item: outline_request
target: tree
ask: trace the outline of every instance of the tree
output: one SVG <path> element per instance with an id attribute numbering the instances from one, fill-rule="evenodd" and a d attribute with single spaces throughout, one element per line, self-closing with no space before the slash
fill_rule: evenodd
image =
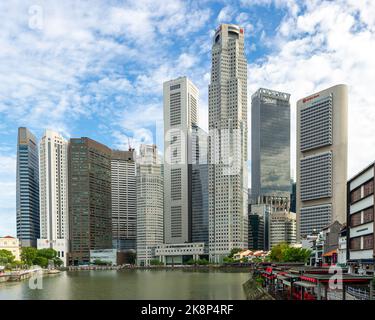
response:
<path id="1" fill-rule="evenodd" d="M 152 259 L 154 260 L 150 260 L 150 265 L 163 265 L 165 264 L 157 259 Z"/>
<path id="2" fill-rule="evenodd" d="M 29 266 L 33 265 L 34 263 L 34 261 L 37 256 L 37 249 L 32 247 L 23 247 L 21 251 L 21 261 L 25 264 Z"/>
<path id="3" fill-rule="evenodd" d="M 11 264 L 13 263 L 15 258 L 14 256 L 9 250 L 1 249 L 0 252 L 0 265 L 4 265 Z"/>
<path id="4" fill-rule="evenodd" d="M 34 260 L 33 259 L 33 264 L 36 265 L 37 265 L 43 268 L 47 268 L 48 267 L 48 263 L 49 261 L 46 257 L 40 256 L 36 256 Z"/>
<path id="5" fill-rule="evenodd" d="M 292 247 L 289 245 L 285 243 L 281 243 L 272 248 L 270 255 L 270 260 L 273 262 L 307 262 L 310 256 L 310 250 L 301 248 Z"/>
<path id="6" fill-rule="evenodd" d="M 234 248 L 229 252 L 231 253 L 227 256 L 230 258 L 234 258 L 232 257 L 237 253 L 242 251 L 242 249 L 240 248 Z"/>
<path id="7" fill-rule="evenodd" d="M 57 257 L 53 259 L 54 265 L 58 267 L 61 267 L 59 266 L 63 265 L 63 261 L 59 258 Z"/>
<path id="8" fill-rule="evenodd" d="M 57 256 L 57 251 L 51 248 L 47 248 L 45 249 L 41 249 L 37 250 L 37 256 L 43 257 L 49 260 L 54 260 Z"/>

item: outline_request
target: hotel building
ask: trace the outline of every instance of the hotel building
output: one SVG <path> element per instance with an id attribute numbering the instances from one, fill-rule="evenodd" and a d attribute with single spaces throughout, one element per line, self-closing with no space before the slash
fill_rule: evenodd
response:
<path id="1" fill-rule="evenodd" d="M 39 151 L 40 160 L 39 163 L 40 175 L 40 238 L 37 242 L 38 249 L 52 248 L 57 251 L 57 255 L 63 262 L 66 267 L 67 263 L 69 248 L 69 219 L 68 196 L 68 160 L 67 156 L 68 150 L 68 142 L 59 134 L 51 130 L 46 130 L 40 142 Z"/>
<path id="2" fill-rule="evenodd" d="M 303 98 L 297 102 L 297 194 L 297 236 L 300 238 L 321 230 L 326 226 L 336 220 L 341 223 L 345 222 L 346 202 L 347 158 L 347 144 L 348 136 L 347 132 L 348 112 L 348 89 L 346 85 L 338 85 Z"/>

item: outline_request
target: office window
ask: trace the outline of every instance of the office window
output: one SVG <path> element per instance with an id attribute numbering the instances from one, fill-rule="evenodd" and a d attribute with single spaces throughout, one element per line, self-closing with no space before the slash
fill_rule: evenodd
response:
<path id="1" fill-rule="evenodd" d="M 374 247 L 374 235 L 372 234 L 370 235 L 364 236 L 364 249 L 373 249 Z"/>
<path id="2" fill-rule="evenodd" d="M 359 237 L 355 238 L 350 239 L 350 249 L 353 250 L 360 250 L 361 248 L 361 238 Z"/>
<path id="3" fill-rule="evenodd" d="M 351 191 L 350 195 L 351 203 L 353 203 L 361 199 L 361 189 L 360 187 L 356 189 L 352 191 Z"/>
<path id="4" fill-rule="evenodd" d="M 369 208 L 365 210 L 364 211 L 364 223 L 370 222 L 374 220 L 374 208 L 372 207 L 370 208 Z"/>
<path id="5" fill-rule="evenodd" d="M 350 224 L 352 228 L 353 227 L 357 226 L 361 224 L 361 212 L 357 213 L 356 213 L 352 215 L 350 220 L 351 222 Z"/>
<path id="6" fill-rule="evenodd" d="M 366 183 L 365 182 L 364 189 L 364 197 L 365 197 L 373 193 L 374 191 L 374 180 L 371 180 Z"/>

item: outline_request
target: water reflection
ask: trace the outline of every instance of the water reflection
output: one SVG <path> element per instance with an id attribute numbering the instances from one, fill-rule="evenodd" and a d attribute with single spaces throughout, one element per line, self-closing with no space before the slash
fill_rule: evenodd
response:
<path id="1" fill-rule="evenodd" d="M 189 299 L 211 300 L 216 299 L 245 299 L 242 284 L 248 280 L 249 274 L 242 272 L 204 271 L 168 270 L 130 270 L 114 271 L 94 271 L 64 272 L 59 275 L 50 276 L 43 278 L 43 290 L 33 290 L 29 289 L 28 281 L 0 284 L 0 300 L 11 299 L 55 299 L 62 300 L 95 299 Z"/>

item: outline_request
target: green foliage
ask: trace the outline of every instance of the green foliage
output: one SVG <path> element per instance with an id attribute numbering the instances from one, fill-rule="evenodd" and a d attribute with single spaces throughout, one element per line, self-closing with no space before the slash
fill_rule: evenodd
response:
<path id="1" fill-rule="evenodd" d="M 99 260 L 101 259 L 98 259 L 94 260 L 93 264 L 96 265 L 101 266 L 110 265 L 111 263 L 107 261 Z"/>
<path id="2" fill-rule="evenodd" d="M 282 243 L 272 248 L 270 255 L 270 260 L 273 262 L 307 262 L 309 258 L 311 253 L 310 250 L 301 248 L 292 247 L 286 243 Z"/>
<path id="3" fill-rule="evenodd" d="M 236 262 L 236 260 L 235 260 L 231 257 L 227 256 L 229 257 L 224 257 L 223 259 L 223 263 L 226 264 L 228 264 Z"/>
<path id="4" fill-rule="evenodd" d="M 229 252 L 231 253 L 227 256 L 230 258 L 234 258 L 232 257 L 237 253 L 242 251 L 242 249 L 240 248 L 234 248 Z"/>
<path id="5" fill-rule="evenodd" d="M 150 261 L 150 265 L 163 265 L 165 264 L 157 259 L 154 259 Z"/>
<path id="6" fill-rule="evenodd" d="M 57 257 L 53 259 L 54 265 L 58 267 L 59 267 L 63 265 L 63 261 L 59 258 Z"/>
<path id="7" fill-rule="evenodd" d="M 0 265 L 4 265 L 11 264 L 13 263 L 15 258 L 13 254 L 8 250 L 3 249 L 1 250 L 0 251 Z"/>
<path id="8" fill-rule="evenodd" d="M 60 267 L 63 263 L 63 261 L 59 258 L 57 256 L 57 251 L 53 249 L 49 248 L 37 250 L 36 248 L 30 247 L 24 247 L 26 248 L 22 248 L 21 254 L 21 258 L 22 264 L 24 264 L 28 266 L 34 265 L 38 265 L 42 267 L 43 268 L 47 268 L 49 264 L 50 260 L 51 261 L 55 264 L 54 265 Z"/>
<path id="9" fill-rule="evenodd" d="M 32 247 L 23 247 L 21 251 L 21 261 L 25 264 L 29 266 L 33 265 L 35 260 L 37 256 L 37 249 Z"/>
<path id="10" fill-rule="evenodd" d="M 37 265 L 43 268 L 47 268 L 48 266 L 48 259 L 46 257 L 40 256 L 37 255 L 35 259 L 33 260 L 33 264 L 36 265 Z"/>
<path id="11" fill-rule="evenodd" d="M 49 260 L 52 260 L 57 257 L 57 253 L 54 249 L 48 248 L 47 249 L 43 249 L 37 250 L 37 256 L 43 257 Z"/>
<path id="12" fill-rule="evenodd" d="M 126 262 L 130 264 L 134 264 L 136 263 L 136 259 L 137 257 L 136 252 L 131 252 L 133 251 L 129 252 L 126 255 Z"/>

